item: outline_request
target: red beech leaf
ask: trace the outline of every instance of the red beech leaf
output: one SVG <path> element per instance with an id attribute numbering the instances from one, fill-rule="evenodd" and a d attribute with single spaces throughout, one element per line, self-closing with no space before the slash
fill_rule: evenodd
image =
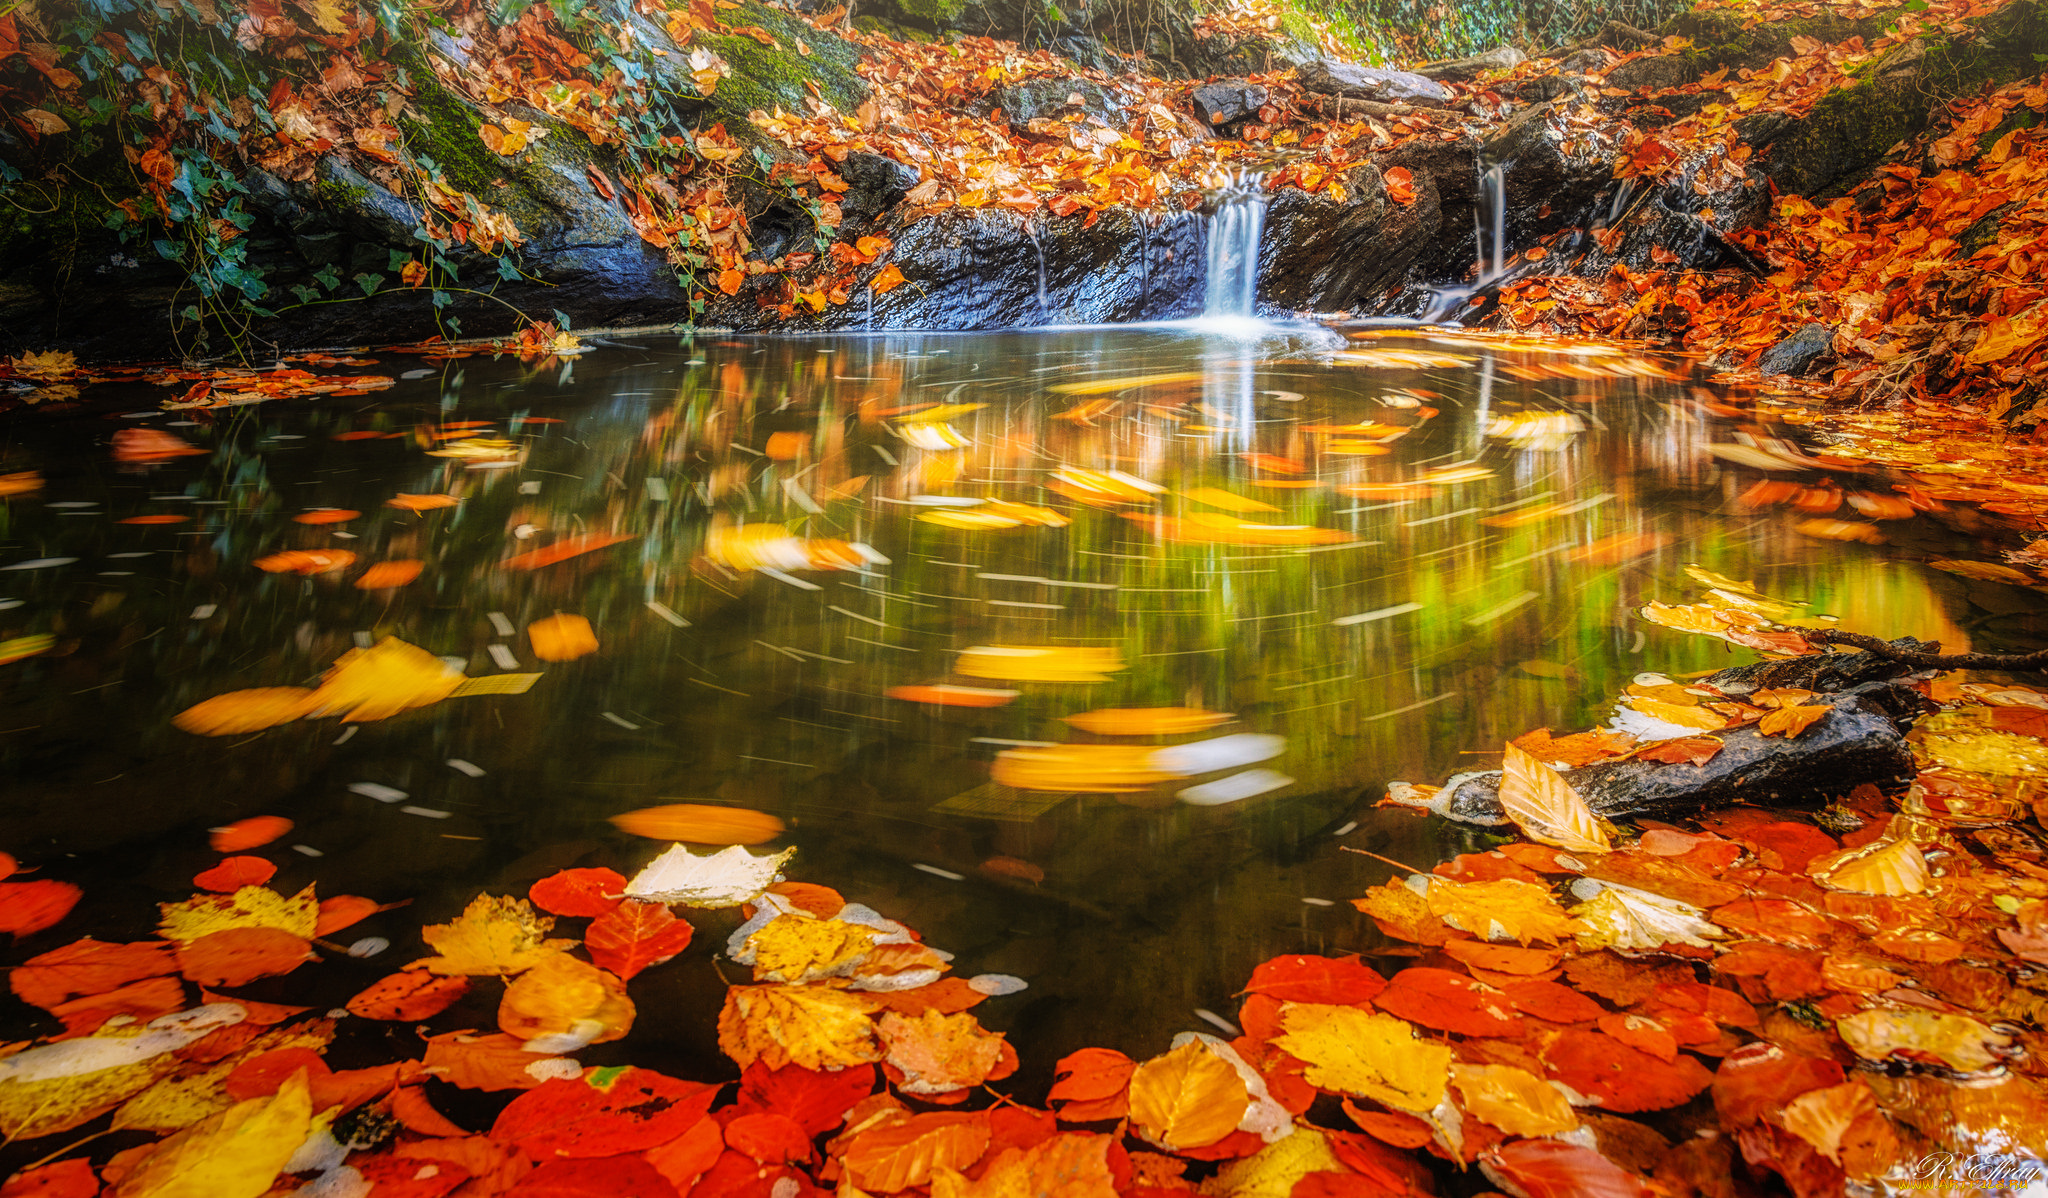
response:
<path id="1" fill-rule="evenodd" d="M 549 1160 L 524 1177 L 507 1192 L 508 1198 L 678 1198 L 676 1188 L 642 1157 L 635 1155 L 616 1155 L 595 1159 Z"/>
<path id="2" fill-rule="evenodd" d="M 0 1187 L 0 1198 L 91 1198 L 99 1192 L 100 1184 L 87 1159 L 73 1158 L 18 1173 Z"/>
<path id="3" fill-rule="evenodd" d="M 229 894 L 244 886 L 261 885 L 269 881 L 276 873 L 276 865 L 264 859 L 248 856 L 230 856 L 194 877 L 193 884 L 205 890 Z"/>
<path id="4" fill-rule="evenodd" d="M 1667 1109 L 1682 1104 L 1712 1083 L 1714 1077 L 1691 1054 L 1679 1053 L 1674 1061 L 1664 1061 L 1601 1032 L 1572 1029 L 1565 1031 L 1542 1052 L 1550 1076 L 1579 1093 L 1594 1098 L 1603 1109 L 1620 1114 Z"/>
<path id="5" fill-rule="evenodd" d="M 1640 1176 L 1622 1168 L 1594 1150 L 1552 1139 L 1523 1139 L 1498 1146 L 1489 1155 L 1490 1162 L 1502 1177 L 1513 1183 L 1526 1198 L 1655 1198 L 1661 1191 L 1653 1188 Z"/>
<path id="6" fill-rule="evenodd" d="M 694 933 L 693 925 L 676 917 L 666 904 L 635 901 L 623 901 L 613 909 L 593 920 L 585 935 L 585 945 L 594 962 L 626 981 L 645 969 L 669 960 L 689 946 Z"/>
<path id="7" fill-rule="evenodd" d="M 24 1002 L 48 1010 L 73 997 L 105 993 L 142 978 L 168 974 L 176 970 L 171 944 L 162 941 L 124 944 L 97 941 L 89 937 L 31 958 L 10 971 L 10 987 Z"/>
<path id="8" fill-rule="evenodd" d="M 644 1151 L 678 1137 L 705 1114 L 720 1087 L 675 1079 L 653 1071 L 629 1066 L 596 1070 L 581 1079 L 551 1079 L 514 1099 L 498 1117 L 490 1133 L 494 1140 L 516 1144 L 531 1157 L 545 1161 L 560 1157 L 589 1158 Z"/>
<path id="9" fill-rule="evenodd" d="M 746 1068 L 741 1077 L 738 1107 L 746 1113 L 780 1113 L 801 1125 L 808 1139 L 838 1128 L 843 1124 L 848 1110 L 875 1091 L 877 1080 L 874 1065 L 862 1064 L 831 1072 L 820 1072 L 793 1065 L 774 1070 L 758 1060 Z"/>
<path id="10" fill-rule="evenodd" d="M 1385 989 L 1373 1001 L 1381 1010 L 1425 1027 L 1471 1036 L 1515 1038 L 1523 1034 L 1524 1027 L 1504 994 L 1467 976 L 1446 970 L 1426 967 L 1411 967 L 1396 974 Z"/>
<path id="11" fill-rule="evenodd" d="M 1333 958 L 1309 955 L 1288 955 L 1265 961 L 1254 970 L 1246 991 L 1269 995 L 1282 1001 L 1334 1005 L 1362 1005 L 1368 1003 L 1387 986 L 1387 981 L 1377 972 L 1361 963 L 1356 955 Z"/>
<path id="12" fill-rule="evenodd" d="M 1835 1061 L 1794 1054 L 1766 1042 L 1743 1046 L 1723 1059 L 1712 1081 L 1714 1104 L 1724 1127 L 1738 1128 L 1777 1112 L 1801 1094 L 1844 1083 L 1845 1073 L 1841 1065 Z"/>
<path id="13" fill-rule="evenodd" d="M 811 1138 L 802 1125 L 785 1115 L 769 1112 L 739 1115 L 724 1126 L 724 1140 L 729 1147 L 750 1157 L 764 1165 L 807 1164 L 813 1157 Z"/>
<path id="14" fill-rule="evenodd" d="M 8 932 L 20 937 L 47 929 L 62 920 L 82 897 L 82 891 L 71 883 L 42 879 L 23 882 L 0 882 L 0 932 Z"/>
<path id="15" fill-rule="evenodd" d="M 597 917 L 611 911 L 621 903 L 627 880 L 623 876 L 608 868 L 578 868 L 562 870 L 536 882 L 529 888 L 529 898 L 537 907 L 557 915 L 572 917 Z"/>
<path id="16" fill-rule="evenodd" d="M 466 975 L 438 975 L 422 969 L 406 969 L 385 978 L 362 991 L 348 1001 L 346 1009 L 359 1017 L 377 1020 L 411 1021 L 429 1018 L 451 1006 L 469 991 L 472 982 Z"/>

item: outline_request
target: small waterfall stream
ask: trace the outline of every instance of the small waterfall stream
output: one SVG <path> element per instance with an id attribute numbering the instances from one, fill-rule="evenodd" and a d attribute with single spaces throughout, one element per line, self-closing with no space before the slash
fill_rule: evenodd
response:
<path id="1" fill-rule="evenodd" d="M 1262 230 L 1267 202 L 1263 174 L 1245 173 L 1233 176 L 1217 193 L 1216 208 L 1210 222 L 1204 312 L 1205 319 L 1231 318 L 1246 319 L 1254 317 Z"/>
<path id="2" fill-rule="evenodd" d="M 1505 229 L 1505 163 L 1480 160 L 1477 164 L 1477 203 L 1474 214 L 1475 252 L 1474 277 L 1470 284 L 1429 289 L 1433 297 L 1420 318 L 1425 324 L 1458 323 L 1468 300 L 1505 276 L 1508 253 Z"/>

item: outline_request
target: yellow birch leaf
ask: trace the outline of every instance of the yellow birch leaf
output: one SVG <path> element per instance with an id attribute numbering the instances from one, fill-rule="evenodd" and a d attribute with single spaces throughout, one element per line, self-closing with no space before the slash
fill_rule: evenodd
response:
<path id="1" fill-rule="evenodd" d="M 1566 1097 L 1554 1086 L 1522 1069 L 1507 1065 L 1478 1065 L 1458 1063 L 1451 1066 L 1451 1083 L 1457 1091 L 1463 1108 L 1476 1117 L 1510 1135 L 1535 1137 L 1558 1134 L 1577 1128 L 1579 1121 Z"/>
<path id="2" fill-rule="evenodd" d="M 426 926 L 421 933 L 426 942 L 442 955 L 417 961 L 416 966 L 441 974 L 511 975 L 532 967 L 549 956 L 575 946 L 576 941 L 543 939 L 555 922 L 552 917 L 537 913 L 525 899 L 478 895 L 458 918 L 446 924 Z"/>
<path id="3" fill-rule="evenodd" d="M 1199 1040 L 1192 1040 L 1181 1047 L 1138 1065 L 1129 1082 L 1130 1117 L 1135 1130 L 1147 1140 L 1171 1151 L 1209 1146 L 1237 1129 L 1249 1102 L 1248 1088 L 1233 1066 L 1208 1050 Z"/>
<path id="4" fill-rule="evenodd" d="M 1930 871 L 1922 851 L 1911 839 L 1893 839 L 1888 837 L 1865 845 L 1816 858 L 1808 863 L 1807 873 L 1830 889 L 1877 895 L 1900 896 L 1921 893 L 1930 885 Z"/>
<path id="5" fill-rule="evenodd" d="M 267 1192 L 280 1171 L 307 1138 L 313 1120 L 307 1075 L 302 1069 L 286 1081 L 274 1095 L 249 1099 L 165 1139 L 107 1191 L 105 1198 L 257 1198 Z"/>
<path id="6" fill-rule="evenodd" d="M 0 1081 L 0 1134 L 10 1141 L 29 1140 L 74 1129 L 108 1112 L 175 1071 L 181 1062 L 166 1053 L 124 1065 L 76 1075 L 50 1077 L 26 1082 L 12 1080 Z M 140 1035 L 143 1029 L 137 1024 L 116 1030 Z"/>
<path id="7" fill-rule="evenodd" d="M 1579 922 L 1566 914 L 1545 887 L 1511 878 L 1480 882 L 1458 882 L 1432 876 L 1426 900 L 1429 911 L 1446 924 L 1488 940 L 1514 940 L 1524 945 L 1537 940 L 1556 943 L 1571 939 L 1584 930 Z"/>
<path id="8" fill-rule="evenodd" d="M 971 1181 L 952 1169 L 934 1169 L 931 1198 L 1118 1198 L 1107 1158 L 1111 1137 L 1084 1133 L 1059 1134 L 1028 1149 L 1006 1148 L 994 1156 L 978 1181 Z"/>
<path id="9" fill-rule="evenodd" d="M 318 1020 L 286 1028 L 272 1029 L 256 1036 L 239 1052 L 194 1072 L 166 1077 L 126 1102 L 115 1114 L 111 1126 L 117 1130 L 140 1130 L 166 1134 L 188 1128 L 201 1120 L 231 1108 L 236 1103 L 224 1089 L 228 1076 L 245 1062 L 264 1053 L 286 1048 L 305 1048 L 324 1053 L 334 1036 L 332 1020 Z"/>
<path id="10" fill-rule="evenodd" d="M 619 978 L 600 968 L 560 952 L 546 953 L 507 987 L 498 1014 L 500 1030 L 524 1040 L 567 1033 L 592 1044 L 621 1039 L 632 1027 L 636 1010 Z"/>
<path id="11" fill-rule="evenodd" d="M 258 927 L 276 928 L 308 940 L 314 936 L 319 911 L 312 884 L 288 899 L 263 886 L 244 886 L 231 895 L 200 895 L 182 903 L 160 905 L 160 933 L 166 938 L 185 945 L 210 934 L 235 928 Z"/>
<path id="12" fill-rule="evenodd" d="M 773 1069 L 795 1064 L 819 1072 L 883 1059 L 870 1013 L 879 1007 L 873 1000 L 843 991 L 797 986 L 762 985 L 730 987 L 719 1021 L 719 1047 L 743 1068 L 760 1059 Z"/>
<path id="13" fill-rule="evenodd" d="M 1453 1054 L 1451 1048 L 1419 1039 L 1411 1025 L 1395 1017 L 1348 1006 L 1316 1004 L 1288 1004 L 1282 1007 L 1281 1020 L 1285 1033 L 1274 1042 L 1307 1065 L 1305 1076 L 1315 1086 L 1367 1097 L 1407 1111 L 1432 1111 L 1444 1098 Z"/>
<path id="14" fill-rule="evenodd" d="M 1506 746 L 1499 796 L 1506 814 L 1534 840 L 1573 852 L 1609 852 L 1613 846 L 1588 806 L 1557 771 L 1511 743 Z"/>
<path id="15" fill-rule="evenodd" d="M 1626 701 L 1627 705 L 1644 715 L 1669 724 L 1701 731 L 1715 731 L 1725 727 L 1728 721 L 1721 714 L 1701 706 L 1685 706 L 1640 696 L 1629 696 Z"/>
<path id="16" fill-rule="evenodd" d="M 1808 728 L 1829 714 L 1833 709 L 1827 706 L 1789 706 L 1776 709 L 1764 715 L 1758 723 L 1759 732 L 1764 736 L 1780 735 L 1790 738 L 1797 737 Z"/>
<path id="17" fill-rule="evenodd" d="M 875 938 L 875 930 L 835 919 L 821 920 L 802 915 L 784 914 L 748 937 L 747 945 L 755 952 L 755 980 L 780 982 L 795 985 L 852 972 L 850 967 L 867 953 Z"/>
<path id="18" fill-rule="evenodd" d="M 1217 1198 L 1290 1198 L 1295 1186 L 1308 1174 L 1320 1172 L 1349 1172 L 1349 1167 L 1340 1162 L 1325 1136 L 1312 1127 L 1298 1124 L 1295 1131 L 1249 1157 L 1230 1163 L 1201 1185 L 1199 1193 Z"/>

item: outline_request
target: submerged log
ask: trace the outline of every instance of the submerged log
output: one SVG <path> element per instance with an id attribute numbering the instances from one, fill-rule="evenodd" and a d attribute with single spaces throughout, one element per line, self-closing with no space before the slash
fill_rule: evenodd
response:
<path id="1" fill-rule="evenodd" d="M 1633 757 L 1562 771 L 1563 776 L 1598 815 L 1611 820 L 1688 818 L 1708 809 L 1748 802 L 1761 806 L 1815 808 L 1866 783 L 1888 788 L 1904 784 L 1914 773 L 1913 755 L 1904 738 L 1926 706 L 1919 693 L 1897 680 L 1913 667 L 1869 654 L 1816 655 L 1731 668 L 1702 680 L 1733 695 L 1768 686 L 1794 686 L 1826 691 L 1805 702 L 1833 708 L 1832 713 L 1796 737 L 1764 736 L 1753 726 L 1718 733 L 1725 746 L 1704 765 L 1668 764 Z M 1419 805 L 1452 820 L 1487 826 L 1508 825 L 1499 797 L 1499 771 L 1460 777 Z M 1905 639 L 1892 645 L 1913 651 L 1924 643 Z"/>

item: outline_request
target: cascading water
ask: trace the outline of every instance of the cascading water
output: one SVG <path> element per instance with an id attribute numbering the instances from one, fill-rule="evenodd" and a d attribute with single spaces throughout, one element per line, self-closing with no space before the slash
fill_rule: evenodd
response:
<path id="1" fill-rule="evenodd" d="M 1471 298 L 1499 280 L 1506 273 L 1505 192 L 1505 163 L 1482 161 L 1478 163 L 1478 201 L 1474 214 L 1476 258 L 1473 282 L 1467 285 L 1431 289 L 1432 299 L 1421 317 L 1423 323 L 1457 323 L 1462 310 Z"/>
<path id="2" fill-rule="evenodd" d="M 1216 194 L 1216 207 L 1209 227 L 1204 319 L 1249 319 L 1254 316 L 1262 228 L 1267 201 L 1263 174 L 1247 172 L 1230 177 Z"/>

